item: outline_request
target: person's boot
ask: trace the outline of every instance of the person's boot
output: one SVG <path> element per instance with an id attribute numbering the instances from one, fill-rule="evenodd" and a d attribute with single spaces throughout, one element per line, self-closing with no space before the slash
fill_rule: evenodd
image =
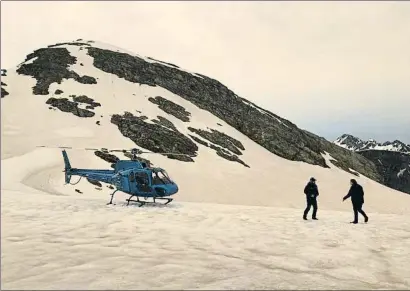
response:
<path id="1" fill-rule="evenodd" d="M 307 217 L 305 216 L 302 217 L 304 218 L 302 219 L 307 220 Z"/>
<path id="2" fill-rule="evenodd" d="M 355 224 L 359 223 L 357 221 L 353 221 L 349 223 Z"/>
<path id="3" fill-rule="evenodd" d="M 367 223 L 369 219 L 368 216 L 366 216 L 364 222 Z"/>
<path id="4" fill-rule="evenodd" d="M 312 217 L 313 220 L 319 220 L 315 217 Z"/>

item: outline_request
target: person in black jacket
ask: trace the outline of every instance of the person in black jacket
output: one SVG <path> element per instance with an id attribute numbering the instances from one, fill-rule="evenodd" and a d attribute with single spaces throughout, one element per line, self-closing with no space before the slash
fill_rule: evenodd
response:
<path id="1" fill-rule="evenodd" d="M 359 213 L 364 217 L 364 221 L 367 223 L 369 219 L 365 212 L 361 209 L 364 203 L 364 192 L 362 186 L 358 184 L 356 180 L 351 178 L 350 183 L 351 181 L 351 187 L 347 195 L 343 197 L 343 201 L 344 201 L 350 197 L 351 198 L 354 214 L 354 219 L 355 220 L 350 223 L 358 224 L 358 213 Z"/>
<path id="2" fill-rule="evenodd" d="M 318 208 L 317 203 L 317 199 L 316 199 L 319 194 L 318 188 L 316 183 L 316 179 L 312 177 L 304 189 L 304 192 L 306 196 L 307 206 L 304 212 L 303 219 L 307 221 L 307 215 L 310 210 L 311 206 L 313 206 L 313 210 L 312 217 L 313 220 L 317 220 L 316 216 Z"/>

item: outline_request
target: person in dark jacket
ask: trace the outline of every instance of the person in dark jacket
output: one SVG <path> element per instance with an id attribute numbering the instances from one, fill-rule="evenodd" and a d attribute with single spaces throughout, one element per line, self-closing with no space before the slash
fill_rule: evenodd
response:
<path id="1" fill-rule="evenodd" d="M 354 179 L 350 179 L 351 187 L 347 195 L 343 197 L 343 201 L 344 201 L 350 197 L 351 198 L 354 214 L 354 219 L 351 223 L 357 224 L 358 222 L 358 213 L 359 213 L 364 217 L 364 221 L 367 223 L 369 219 L 365 212 L 362 209 L 364 202 L 364 192 L 362 186 L 358 184 L 356 180 Z"/>
<path id="2" fill-rule="evenodd" d="M 316 179 L 312 177 L 306 186 L 305 185 L 304 191 L 306 198 L 307 206 L 304 212 L 303 219 L 307 221 L 307 215 L 310 210 L 311 206 L 313 206 L 313 210 L 312 217 L 313 220 L 317 220 L 316 216 L 318 208 L 317 203 L 317 196 L 319 196 L 319 193 L 318 188 L 316 183 Z"/>

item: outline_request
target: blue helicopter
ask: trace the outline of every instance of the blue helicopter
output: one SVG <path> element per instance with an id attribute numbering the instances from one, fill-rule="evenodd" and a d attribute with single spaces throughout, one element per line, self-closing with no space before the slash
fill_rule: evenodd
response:
<path id="1" fill-rule="evenodd" d="M 111 195 L 110 201 L 107 205 L 112 204 L 115 193 L 119 191 L 123 192 L 131 196 L 127 200 L 127 207 L 131 201 L 139 203 L 139 207 L 149 203 L 156 203 L 156 200 L 167 200 L 163 205 L 170 203 L 173 199 L 168 197 L 177 193 L 179 189 L 177 184 L 170 178 L 165 169 L 158 167 L 152 167 L 146 162 L 142 161 L 143 159 L 139 158 L 139 154 L 185 155 L 183 156 L 191 156 L 186 154 L 174 153 L 166 153 L 144 152 L 138 149 L 124 150 L 109 150 L 105 148 L 100 149 L 90 148 L 84 148 L 84 150 L 100 151 L 104 153 L 113 152 L 131 153 L 131 160 L 119 160 L 115 163 L 114 170 L 96 169 L 85 169 L 73 168 L 70 163 L 67 153 L 65 149 L 74 149 L 71 147 L 56 147 L 63 148 L 62 153 L 65 166 L 64 170 L 65 174 L 65 183 L 74 185 L 80 182 L 81 178 L 85 177 L 91 180 L 98 181 L 110 184 L 116 187 L 115 191 Z M 72 176 L 80 176 L 80 179 L 74 184 L 70 183 Z M 147 198 L 153 198 L 153 202 L 147 201 Z M 145 201 L 139 200 L 143 197 Z M 42 148 L 47 146 L 38 146 Z M 136 200 L 133 199 L 135 196 Z"/>

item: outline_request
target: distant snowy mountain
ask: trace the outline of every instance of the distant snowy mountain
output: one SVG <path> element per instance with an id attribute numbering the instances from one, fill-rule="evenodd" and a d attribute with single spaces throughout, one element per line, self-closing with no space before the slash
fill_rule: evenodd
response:
<path id="1" fill-rule="evenodd" d="M 380 174 L 383 178 L 383 184 L 387 185 L 396 189 L 410 194 L 410 145 L 407 145 L 398 140 L 391 142 L 378 143 L 378 142 L 372 139 L 364 141 L 359 138 L 348 134 L 344 134 L 333 142 L 339 146 L 358 153 L 370 160 L 375 164 Z"/>
<path id="2" fill-rule="evenodd" d="M 406 144 L 398 140 L 392 142 L 388 141 L 383 143 L 379 143 L 372 139 L 365 141 L 361 139 L 351 135 L 347 134 L 343 134 L 343 135 L 336 139 L 334 143 L 340 146 L 349 150 L 355 151 L 372 150 L 378 150 L 391 151 L 405 153 L 410 153 L 410 145 L 406 145 Z"/>

